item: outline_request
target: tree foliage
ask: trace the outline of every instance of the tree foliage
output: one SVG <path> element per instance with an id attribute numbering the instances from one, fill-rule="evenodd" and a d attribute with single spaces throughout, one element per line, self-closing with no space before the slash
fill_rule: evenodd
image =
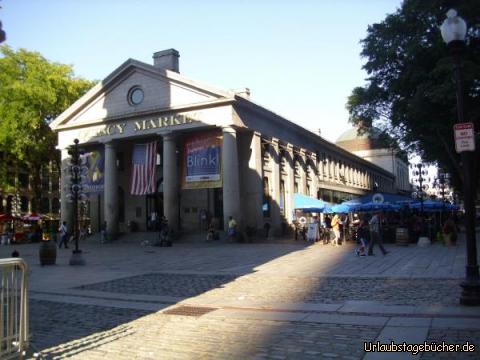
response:
<path id="1" fill-rule="evenodd" d="M 477 144 L 476 159 L 480 158 L 478 135 L 480 128 L 480 7 L 477 0 L 464 0 L 455 5 L 452 1 L 440 0 L 405 0 L 395 13 L 387 16 L 382 22 L 369 26 L 366 38 L 361 41 L 363 48 L 361 55 L 367 60 L 363 67 L 369 75 L 365 86 L 354 88 L 347 102 L 351 123 L 369 126 L 378 126 L 397 138 L 406 150 L 420 155 L 424 161 L 437 164 L 456 176 L 457 184 L 461 173 L 459 156 L 455 151 L 453 132 L 453 125 L 457 121 L 456 102 L 456 87 L 453 75 L 453 61 L 447 47 L 441 37 L 439 27 L 445 19 L 448 10 L 454 7 L 465 20 L 469 29 L 466 49 L 463 55 L 463 71 L 465 86 L 465 121 L 474 122 L 477 133 Z"/>
<path id="2" fill-rule="evenodd" d="M 90 81 L 75 77 L 71 66 L 48 61 L 38 53 L 22 49 L 15 51 L 4 44 L 0 49 L 0 150 L 4 153 L 8 164 L 17 163 L 25 164 L 32 172 L 34 190 L 38 195 L 39 171 L 41 166 L 55 159 L 55 152 L 56 136 L 49 127 L 48 124 L 83 94 L 94 84 Z M 6 183 L 8 177 L 0 175 L 0 185 L 4 188 L 12 184 Z"/>

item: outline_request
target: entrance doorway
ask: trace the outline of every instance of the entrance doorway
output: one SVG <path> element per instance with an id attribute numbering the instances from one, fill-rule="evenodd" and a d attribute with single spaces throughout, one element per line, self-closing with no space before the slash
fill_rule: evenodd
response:
<path id="1" fill-rule="evenodd" d="M 158 193 L 146 195 L 146 227 L 147 231 L 154 231 L 158 230 L 159 221 L 164 214 L 163 207 L 163 193 L 157 192 Z"/>
<path id="2" fill-rule="evenodd" d="M 163 192 L 163 178 L 160 178 L 157 182 L 156 187 L 156 191 L 154 194 L 150 194 L 146 195 L 146 211 L 145 215 L 146 227 L 147 231 L 154 231 L 159 230 L 160 219 L 164 216 L 164 210 L 163 203 L 164 205 Z"/>

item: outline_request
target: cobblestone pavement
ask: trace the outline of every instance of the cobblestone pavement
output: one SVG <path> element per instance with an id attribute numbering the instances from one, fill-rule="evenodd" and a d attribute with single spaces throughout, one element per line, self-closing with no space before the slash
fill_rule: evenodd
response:
<path id="1" fill-rule="evenodd" d="M 30 331 L 32 335 L 32 341 L 35 348 L 40 349 L 48 348 L 117 327 L 118 325 L 125 324 L 127 328 L 129 322 L 149 313 L 148 311 L 133 309 L 124 309 L 86 305 L 81 305 L 35 300 L 31 299 L 29 304 L 30 308 Z"/>
<path id="2" fill-rule="evenodd" d="M 378 326 L 369 326 L 299 322 L 234 319 L 215 319 L 204 317 L 175 316 L 136 310 L 115 309 L 104 307 L 69 304 L 60 305 L 55 302 L 31 300 L 31 322 L 32 342 L 45 359 L 138 359 L 323 359 L 327 358 L 350 359 L 361 359 L 364 355 L 364 342 L 375 340 L 382 328 Z M 425 341 L 440 343 L 444 341 L 449 344 L 464 344 L 467 340 L 478 347 L 480 343 L 480 330 L 431 329 Z M 478 350 L 474 353 L 424 353 L 417 356 L 423 359 L 478 359 Z"/>
<path id="3" fill-rule="evenodd" d="M 67 266 L 71 251 L 59 250 L 56 266 L 42 267 L 38 265 L 38 243 L 18 247 L 30 267 L 30 322 L 33 344 L 47 358 L 103 359 L 323 359 L 330 358 L 371 360 L 370 353 L 365 356 L 363 343 L 401 334 L 394 340 L 416 343 L 427 341 L 462 343 L 468 340 L 480 346 L 480 310 L 458 306 L 461 282 L 465 268 L 465 251 L 461 239 L 458 247 L 448 248 L 436 244 L 428 248 L 386 246 L 390 252 L 387 256 L 361 258 L 354 256 L 353 243 L 339 248 L 301 243 L 270 244 L 200 243 L 179 243 L 170 248 L 141 247 L 136 243 L 122 242 L 107 244 L 88 242 L 81 244 L 88 264 L 83 267 Z M 168 306 L 177 308 L 181 305 L 207 306 L 217 309 L 201 316 L 168 315 L 164 312 Z M 478 358 L 477 353 L 423 354 L 424 358 Z M 11 254 L 11 247 L 0 247 L 0 257 Z"/>
<path id="4" fill-rule="evenodd" d="M 80 289 L 130 294 L 135 294 L 140 293 L 150 295 L 155 295 L 183 297 L 197 296 L 207 291 L 221 286 L 235 280 L 236 276 L 230 275 L 210 275 L 188 274 L 162 273 L 151 273 L 105 282 L 81 286 Z"/>
<path id="5" fill-rule="evenodd" d="M 156 313 L 144 316 L 141 312 L 114 312 L 109 308 L 98 308 L 67 304 L 59 311 L 57 303 L 31 301 L 33 342 L 47 359 L 71 358 L 76 359 L 209 359 L 310 359 L 336 358 L 341 359 L 360 359 L 363 355 L 363 341 L 374 339 L 382 327 L 371 326 L 301 323 L 282 321 L 255 321 L 239 319 L 214 319 L 210 318 L 167 315 Z M 44 312 L 56 314 L 56 319 L 50 319 Z M 143 316 L 127 323 L 132 315 Z M 91 328 L 90 332 L 82 330 L 83 325 Z M 48 328 L 53 323 L 57 324 L 53 329 Z M 114 327 L 116 322 L 123 324 Z"/>
<path id="6" fill-rule="evenodd" d="M 335 303 L 351 300 L 361 300 L 377 301 L 390 305 L 457 305 L 461 290 L 460 280 L 450 279 L 415 279 L 369 278 L 283 277 L 263 276 L 256 274 L 243 276 L 235 280 L 235 276 L 162 273 L 153 273 L 82 286 L 81 289 L 128 294 L 144 294 L 164 296 L 187 297 L 201 295 L 204 300 L 220 297 L 224 300 L 242 298 L 265 303 L 272 302 L 279 303 L 286 302 Z"/>

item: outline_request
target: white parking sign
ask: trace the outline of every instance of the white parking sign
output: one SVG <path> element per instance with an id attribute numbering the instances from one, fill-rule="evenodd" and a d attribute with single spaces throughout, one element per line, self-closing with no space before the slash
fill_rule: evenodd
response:
<path id="1" fill-rule="evenodd" d="M 468 122 L 470 123 L 459 123 L 454 125 L 454 129 L 455 143 L 456 152 L 459 153 L 465 151 L 474 151 L 475 149 L 474 127 L 474 123 Z"/>

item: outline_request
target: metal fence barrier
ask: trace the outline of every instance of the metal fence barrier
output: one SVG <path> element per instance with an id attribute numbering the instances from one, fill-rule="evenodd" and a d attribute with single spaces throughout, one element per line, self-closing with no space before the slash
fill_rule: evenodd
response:
<path id="1" fill-rule="evenodd" d="M 7 259 L 0 259 L 0 274 L 1 278 L 0 301 L 0 360 L 17 359 L 22 358 L 28 347 L 28 343 L 29 331 L 28 327 L 29 323 L 28 316 L 28 268 L 26 262 L 20 258 L 9 258 Z"/>

